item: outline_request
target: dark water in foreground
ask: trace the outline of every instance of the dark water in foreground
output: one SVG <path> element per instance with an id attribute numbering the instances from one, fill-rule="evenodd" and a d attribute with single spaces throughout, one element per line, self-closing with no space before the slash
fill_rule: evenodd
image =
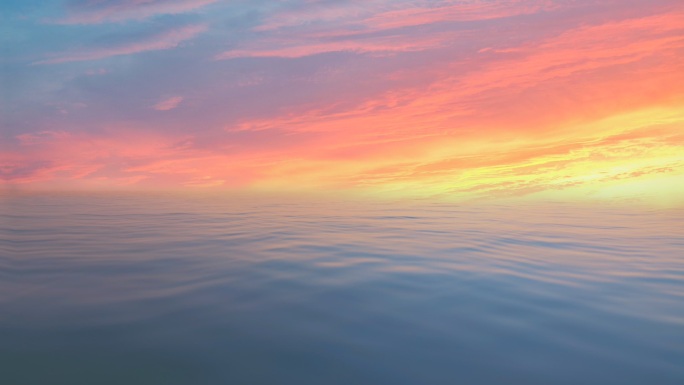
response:
<path id="1" fill-rule="evenodd" d="M 87 385 L 360 384 L 468 384 L 629 384 L 684 385 L 684 212 L 571 206 L 471 207 L 442 203 L 318 202 L 119 195 L 65 196 L 0 197 L 0 383 L 10 385 Z"/>

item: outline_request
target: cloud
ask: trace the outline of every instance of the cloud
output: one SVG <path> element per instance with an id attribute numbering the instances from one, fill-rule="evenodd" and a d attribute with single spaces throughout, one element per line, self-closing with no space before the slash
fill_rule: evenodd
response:
<path id="1" fill-rule="evenodd" d="M 157 161 L 162 159 L 192 156 L 188 152 L 178 148 L 175 144 L 186 139 L 164 135 L 136 132 L 122 126 L 115 129 L 116 133 L 105 136 L 84 132 L 46 131 L 22 134 L 16 137 L 18 144 L 12 151 L 0 152 L 0 178 L 7 182 L 24 184 L 29 183 L 40 185 L 45 182 L 61 185 L 78 184 L 84 182 L 105 185 L 111 187 L 132 181 L 139 182 L 149 177 L 146 173 L 127 173 L 125 168 Z"/>
<path id="2" fill-rule="evenodd" d="M 261 25 L 256 27 L 256 31 L 266 31 L 304 29 L 312 30 L 329 29 L 337 29 L 350 31 L 361 30 L 368 32 L 439 23 L 497 19 L 552 10 L 560 6 L 547 0 L 534 0 L 518 1 L 514 0 L 484 1 L 479 0 L 459 1 L 398 1 L 376 0 L 363 2 L 353 1 L 340 1 L 335 4 L 323 3 L 317 6 L 313 4 L 306 7 L 282 10 L 273 14 Z"/>
<path id="3" fill-rule="evenodd" d="M 182 96 L 171 96 L 173 97 L 166 98 L 160 101 L 153 106 L 153 109 L 160 111 L 168 111 L 177 108 L 184 99 Z"/>
<path id="4" fill-rule="evenodd" d="M 50 168 L 50 161 L 39 161 L 19 158 L 11 159 L 6 153 L 0 159 L 0 180 L 4 182 L 29 182 L 38 181 L 45 178 L 43 171 Z"/>
<path id="5" fill-rule="evenodd" d="M 271 171 L 264 185 L 283 187 L 297 175 L 300 185 L 327 185 L 342 188 L 367 188 L 383 191 L 446 191 L 452 195 L 477 197 L 532 194 L 549 189 L 560 190 L 612 184 L 618 180 L 639 178 L 658 173 L 673 175 L 684 172 L 681 145 L 670 139 L 684 120 L 678 111 L 684 78 L 677 66 L 684 44 L 679 33 L 684 17 L 681 13 L 672 12 L 585 25 L 515 46 L 486 50 L 447 64 L 438 73 L 446 74 L 430 85 L 392 89 L 341 111 L 331 101 L 328 109 L 321 102 L 299 112 L 291 110 L 279 116 L 244 121 L 228 129 L 238 131 L 309 132 L 321 135 L 318 145 L 297 153 L 297 159 L 282 163 Z M 651 129 L 636 143 L 608 143 L 636 129 L 671 124 L 661 130 Z M 650 106 L 665 106 L 662 110 L 650 110 Z M 383 172 L 365 172 L 375 167 Z"/>
<path id="6" fill-rule="evenodd" d="M 427 6 L 430 2 L 420 6 L 382 12 L 364 20 L 362 24 L 374 29 L 391 29 L 447 22 L 457 22 L 499 19 L 542 12 L 559 8 L 561 6 L 547 0 L 535 0 L 533 1 L 492 1 L 486 2 L 480 1 L 452 2 L 452 4 L 433 6 Z"/>
<path id="7" fill-rule="evenodd" d="M 272 15 L 262 24 L 254 29 L 262 34 L 258 40 L 216 56 L 218 60 L 245 57 L 266 57 L 297 58 L 330 52 L 375 53 L 379 54 L 422 51 L 446 46 L 463 36 L 459 28 L 446 28 L 439 24 L 504 18 L 550 10 L 558 6 L 547 1 L 500 1 L 488 2 L 476 1 L 440 2 L 423 1 L 415 2 L 388 2 L 384 1 L 356 2 L 340 2 L 334 5 L 326 3 L 319 4 L 313 3 L 310 7 L 283 10 Z M 425 26 L 435 26 L 431 30 Z"/>
<path id="8" fill-rule="evenodd" d="M 260 48 L 254 46 L 249 49 L 241 49 L 223 52 L 214 58 L 218 60 L 249 57 L 274 58 L 300 58 L 324 53 L 341 52 L 387 54 L 403 52 L 422 51 L 443 46 L 453 35 L 440 34 L 415 39 L 408 41 L 402 36 L 383 36 L 369 39 L 359 40 L 350 39 L 345 41 L 313 43 L 295 43 L 284 41 L 279 43 L 275 42 L 270 42 L 261 45 L 266 47 Z"/>
<path id="9" fill-rule="evenodd" d="M 208 26 L 199 24 L 197 25 L 190 25 L 157 33 L 135 41 L 113 44 L 102 47 L 92 47 L 54 55 L 53 57 L 35 62 L 32 64 L 52 64 L 98 60 L 115 56 L 128 55 L 144 52 L 151 51 L 172 49 L 179 46 L 183 42 L 189 40 L 206 31 Z"/>
<path id="10" fill-rule="evenodd" d="M 648 183 L 683 175 L 684 72 L 679 70 L 684 44 L 681 34 L 684 16 L 677 1 L 602 0 L 592 1 L 481 0 L 290 0 L 237 2 L 209 16 L 216 29 L 191 50 L 178 50 L 173 55 L 149 55 L 146 60 L 106 62 L 84 76 L 85 66 L 27 67 L 41 87 L 26 89 L 26 102 L 8 110 L 17 123 L 4 147 L 16 146 L 0 165 L 0 174 L 13 183 L 88 186 L 92 183 L 113 186 L 135 183 L 141 187 L 213 186 L 263 189 L 359 190 L 385 194 L 440 195 L 468 199 L 575 191 L 579 195 L 608 186 L 617 191 L 624 183 L 653 192 Z M 43 63 L 83 61 L 174 47 L 203 31 L 202 25 L 142 35 L 136 30 L 101 43 L 46 58 Z M 120 20 L 122 12 L 110 10 L 114 1 L 94 1 L 87 4 L 120 14 L 95 18 L 102 21 Z M 59 115 L 55 107 L 87 102 L 88 108 L 71 108 L 68 115 Z M 161 1 L 118 2 L 132 8 Z M 218 54 L 217 59 L 263 58 L 228 62 L 204 60 Z M 182 22 L 185 18 L 165 18 L 157 21 Z M 83 28 L 61 27 L 67 34 Z M 270 60 L 269 58 L 306 58 L 306 60 Z M 87 27 L 104 30 L 121 26 Z"/>
<path id="11" fill-rule="evenodd" d="M 119 22 L 129 20 L 140 20 L 163 14 L 176 14 L 188 12 L 216 2 L 219 0 L 102 0 L 98 1 L 88 0 L 76 0 L 69 3 L 67 16 L 57 21 L 60 24 L 97 24 L 107 22 Z"/>

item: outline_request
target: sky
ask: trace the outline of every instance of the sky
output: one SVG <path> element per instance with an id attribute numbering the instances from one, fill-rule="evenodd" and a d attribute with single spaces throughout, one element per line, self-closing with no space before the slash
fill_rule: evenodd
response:
<path id="1" fill-rule="evenodd" d="M 684 2 L 677 0 L 467 0 L 4 0 L 0 5 L 0 182 L 5 189 L 147 190 L 152 189 L 349 193 L 395 196 L 442 197 L 465 200 L 512 198 L 581 200 L 602 199 L 684 205 Z"/>

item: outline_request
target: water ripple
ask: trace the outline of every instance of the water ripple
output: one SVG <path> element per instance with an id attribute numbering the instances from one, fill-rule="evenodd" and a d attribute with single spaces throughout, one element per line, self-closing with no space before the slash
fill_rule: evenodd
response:
<path id="1" fill-rule="evenodd" d="M 684 212 L 561 205 L 531 206 L 460 206 L 438 202 L 282 201 L 257 198 L 192 198 L 167 195 L 35 195 L 0 198 L 0 355 L 4 378 L 13 384 L 308 384 L 642 384 L 681 385 L 684 380 Z"/>

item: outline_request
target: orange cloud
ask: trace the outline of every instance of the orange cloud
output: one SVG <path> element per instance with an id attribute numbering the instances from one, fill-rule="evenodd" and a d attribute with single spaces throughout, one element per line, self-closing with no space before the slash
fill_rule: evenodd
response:
<path id="1" fill-rule="evenodd" d="M 299 153 L 298 160 L 291 159 L 271 171 L 271 178 L 263 181 L 264 186 L 283 188 L 298 174 L 297 184 L 334 186 L 338 188 L 368 188 L 381 191 L 401 191 L 476 196 L 520 195 L 592 185 L 608 184 L 625 179 L 637 179 L 656 174 L 678 175 L 683 172 L 681 135 L 675 135 L 684 126 L 684 117 L 677 113 L 684 101 L 684 75 L 676 68 L 684 43 L 678 33 L 684 20 L 679 12 L 582 27 L 545 40 L 501 53 L 485 53 L 485 64 L 475 68 L 456 62 L 469 72 L 444 78 L 425 88 L 416 87 L 392 91 L 347 111 L 333 113 L 333 108 L 319 108 L 270 119 L 245 121 L 229 130 L 272 130 L 325 133 L 318 146 Z M 640 138 L 629 146 L 620 138 L 632 135 Z M 278 181 L 278 175 L 287 175 L 287 180 Z M 599 174 L 587 170 L 604 169 Z"/>

